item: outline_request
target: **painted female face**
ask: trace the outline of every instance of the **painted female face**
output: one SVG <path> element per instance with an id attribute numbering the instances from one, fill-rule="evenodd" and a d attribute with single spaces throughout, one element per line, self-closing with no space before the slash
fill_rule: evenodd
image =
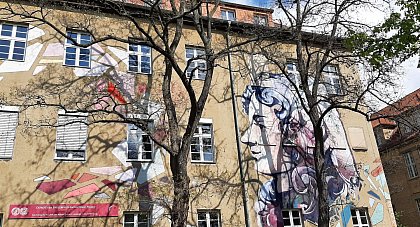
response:
<path id="1" fill-rule="evenodd" d="M 282 143 L 281 121 L 276 115 L 276 113 L 281 111 L 282 106 L 278 104 L 270 107 L 262 103 L 252 94 L 249 105 L 248 113 L 250 125 L 248 129 L 241 139 L 241 141 L 249 146 L 253 156 L 256 160 L 257 165 L 256 167 L 258 172 L 270 175 L 287 171 L 288 167 L 284 164 L 289 162 L 291 158 L 287 155 L 283 154 Z"/>

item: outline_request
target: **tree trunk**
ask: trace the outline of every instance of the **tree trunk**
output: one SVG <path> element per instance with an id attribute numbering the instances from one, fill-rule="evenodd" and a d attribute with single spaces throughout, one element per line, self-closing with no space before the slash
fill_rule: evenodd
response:
<path id="1" fill-rule="evenodd" d="M 174 185 L 174 194 L 171 215 L 171 227 L 184 227 L 186 226 L 189 208 L 189 178 L 187 174 L 188 158 L 187 152 L 181 149 L 178 154 L 170 156 L 170 163 Z"/>
<path id="2" fill-rule="evenodd" d="M 328 186 L 326 180 L 325 157 L 323 131 L 322 127 L 314 127 L 315 139 L 315 144 L 314 159 L 315 163 L 316 177 L 318 193 L 319 212 L 318 221 L 318 227 L 329 227 L 329 214 L 328 191 Z"/>

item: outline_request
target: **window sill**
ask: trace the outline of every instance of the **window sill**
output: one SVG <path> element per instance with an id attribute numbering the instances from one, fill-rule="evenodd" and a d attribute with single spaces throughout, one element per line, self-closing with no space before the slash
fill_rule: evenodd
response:
<path id="1" fill-rule="evenodd" d="M 140 75 L 150 76 L 154 73 L 153 72 L 147 73 L 140 72 L 127 70 L 127 72 Z"/>
<path id="2" fill-rule="evenodd" d="M 142 163 L 154 163 L 154 161 L 152 160 L 135 160 L 127 159 L 126 162 Z"/>
<path id="3" fill-rule="evenodd" d="M 59 158 L 54 158 L 54 161 L 57 162 L 86 162 L 86 159 L 75 159 Z"/>
<path id="4" fill-rule="evenodd" d="M 420 179 L 420 176 L 416 176 L 414 177 L 410 177 L 412 178 L 408 177 L 408 181 L 410 181 Z"/>
<path id="5" fill-rule="evenodd" d="M 4 58 L 0 58 L 0 61 L 6 61 L 21 62 L 25 62 L 25 59 L 21 60 L 12 59 Z"/>
<path id="6" fill-rule="evenodd" d="M 200 165 L 215 165 L 218 164 L 214 161 L 209 162 L 203 161 L 191 161 L 191 164 Z"/>
<path id="7" fill-rule="evenodd" d="M 91 66 L 84 66 L 70 65 L 63 64 L 63 66 L 67 67 L 76 68 L 91 69 Z"/>

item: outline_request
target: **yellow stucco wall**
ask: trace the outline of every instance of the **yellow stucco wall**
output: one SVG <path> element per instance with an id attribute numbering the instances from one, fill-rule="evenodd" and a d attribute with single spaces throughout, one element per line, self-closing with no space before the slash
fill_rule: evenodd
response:
<path id="1" fill-rule="evenodd" d="M 121 152 L 126 138 L 126 125 L 116 123 L 98 123 L 89 126 L 86 161 L 54 161 L 55 151 L 56 129 L 52 127 L 37 127 L 41 121 L 48 119 L 53 123 L 57 116 L 58 108 L 37 105 L 21 109 L 12 160 L 0 160 L 0 213 L 4 214 L 4 226 L 122 226 L 122 211 L 139 210 L 139 201 L 147 197 L 137 194 L 138 189 L 144 187 L 149 188 L 155 201 L 170 202 L 170 174 L 168 164 L 168 153 L 160 149 L 155 157 L 162 159 L 162 163 L 157 160 L 153 163 L 125 163 L 120 161 L 114 153 Z M 229 77 L 226 57 L 216 61 L 222 66 L 215 69 L 211 91 L 202 117 L 212 119 L 214 135 L 215 156 L 216 164 L 190 164 L 191 196 L 189 215 L 189 223 L 193 226 L 197 225 L 197 209 L 220 209 L 223 226 L 244 226 L 243 207 L 240 188 L 233 117 L 229 89 Z M 84 92 L 96 91 L 98 80 L 106 80 L 105 73 L 90 72 L 95 76 L 87 76 L 88 70 L 63 66 L 63 54 L 61 50 L 64 39 L 46 25 L 28 24 L 37 27 L 30 30 L 32 40 L 28 41 L 25 65 L 30 66 L 26 70 L 20 62 L 2 61 L 0 65 L 0 93 L 14 104 L 36 103 L 36 95 L 45 96 L 46 101 L 57 101 L 59 97 L 70 106 L 85 102 L 90 97 L 82 96 Z M 345 129 L 352 127 L 358 127 L 363 129 L 367 145 L 367 151 L 354 153 L 362 185 L 354 206 L 368 208 L 371 218 L 380 203 L 383 207 L 383 219 L 375 226 L 393 226 L 388 201 L 384 198 L 388 190 L 386 185 L 380 186 L 379 180 L 372 176 L 372 170 L 381 165 L 371 127 L 362 117 L 354 113 L 340 112 Z M 61 204 L 95 203 L 118 203 L 120 214 L 118 218 L 48 219 L 44 220 L 29 219 L 23 220 L 8 219 L 10 204 Z M 132 25 L 125 21 L 110 15 L 88 15 L 52 10 L 50 15 L 52 23 L 62 30 L 83 18 L 98 35 L 110 33 L 123 37 L 134 37 Z M 127 45 L 116 41 L 107 41 L 93 46 L 92 63 L 116 62 L 113 67 L 105 66 L 107 70 L 112 69 L 117 71 L 124 82 L 131 75 L 126 73 L 127 66 L 121 56 L 127 49 Z M 247 166 L 248 179 L 259 180 L 248 184 L 248 203 L 252 226 L 257 226 L 255 207 L 259 186 L 269 178 L 255 173 L 255 164 L 246 146 L 241 144 Z M 153 76 L 137 74 L 131 88 L 136 92 L 139 85 L 151 85 L 151 98 L 157 100 L 160 95 L 161 76 L 163 72 L 163 58 L 153 51 Z M 105 180 L 116 181 L 116 175 L 134 168 L 138 169 L 150 167 L 154 173 L 147 177 L 150 187 L 143 182 L 122 183 L 115 192 L 101 181 Z M 50 195 L 36 189 L 40 183 L 33 180 L 42 176 L 49 176 L 44 182 L 68 179 L 76 184 L 72 187 Z M 235 74 L 235 94 L 240 95 L 251 82 L 243 66 L 246 62 L 239 56 L 233 56 L 233 68 L 240 69 Z M 180 62 L 185 62 L 185 45 L 197 46 L 201 45 L 197 35 L 191 28 L 186 27 L 177 52 Z M 64 198 L 70 191 L 95 183 L 110 199 L 97 198 L 91 193 L 76 197 Z M 184 91 L 180 88 L 178 79 L 174 79 L 172 87 L 178 99 L 177 104 L 182 122 L 186 120 L 183 111 L 188 111 L 187 98 Z M 247 128 L 249 123 L 246 115 L 241 110 L 241 98 L 237 97 L 239 121 L 242 134 Z M 223 31 L 215 31 L 213 38 L 216 51 L 224 48 Z M 92 173 L 91 168 L 114 167 L 121 170 L 109 175 Z M 156 226 L 168 226 L 167 211 L 160 210 L 163 214 L 156 218 Z M 98 177 L 85 182 L 79 182 L 82 174 L 92 174 Z M 280 49 L 287 52 L 294 46 L 281 44 Z M 199 90 L 202 81 L 193 81 L 193 85 Z M 17 17 L 7 19 L 10 23 L 22 21 Z M 367 191 L 373 191 L 379 198 L 373 198 Z M 370 198 L 374 199 L 372 206 L 368 203 Z M 348 72 L 343 68 L 339 68 L 343 73 Z M 364 168 L 369 165 L 366 175 Z M 141 170 L 140 175 L 148 172 Z M 335 226 L 340 226 L 338 220 Z"/>

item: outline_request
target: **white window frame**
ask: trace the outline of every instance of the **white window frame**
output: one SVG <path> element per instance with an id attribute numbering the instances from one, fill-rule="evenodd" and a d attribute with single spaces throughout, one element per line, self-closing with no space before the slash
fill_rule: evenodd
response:
<path id="1" fill-rule="evenodd" d="M 361 208 L 357 207 L 359 208 L 354 208 L 350 210 L 353 211 L 354 211 L 355 215 L 353 215 L 353 212 L 352 213 L 351 215 L 353 224 L 354 227 L 370 227 L 370 220 L 368 213 L 368 209 L 366 208 Z M 367 223 L 363 224 L 361 219 L 362 217 L 366 217 Z M 361 212 L 359 211 L 363 211 L 365 215 L 361 215 Z M 354 220 L 357 220 L 357 223 L 354 223 Z"/>
<path id="2" fill-rule="evenodd" d="M 303 227 L 303 223 L 301 211 L 300 209 L 283 209 L 282 212 L 284 227 Z M 290 220 L 290 225 L 286 225 L 284 222 L 285 219 Z M 299 220 L 300 224 L 295 224 L 295 220 Z M 294 214 L 298 214 L 298 216 L 294 216 Z M 284 214 L 287 214 L 287 218 L 285 218 L 286 215 Z"/>
<path id="3" fill-rule="evenodd" d="M 186 72 L 186 76 L 188 77 L 192 77 L 192 79 L 203 80 L 205 79 L 206 75 L 207 67 L 207 63 L 205 59 L 203 59 L 205 54 L 205 50 L 202 48 L 190 46 L 186 46 L 185 54 L 187 67 Z M 188 57 L 188 50 L 192 50 L 193 55 L 192 57 Z M 202 69 L 198 66 L 201 64 L 204 64 L 204 69 Z M 190 62 L 189 67 L 187 62 L 191 59 L 195 59 Z M 191 74 L 192 70 L 194 74 L 192 76 Z"/>
<path id="4" fill-rule="evenodd" d="M 61 109 L 58 113 L 56 133 L 56 137 L 55 160 L 81 161 L 86 161 L 86 150 L 88 133 L 87 118 L 87 113 L 67 113 Z M 60 135 L 61 131 L 60 132 L 61 128 L 72 124 L 76 124 L 80 127 L 80 131 L 78 133 L 78 144 L 76 144 L 80 147 L 78 150 L 74 149 L 66 149 L 59 147 L 64 145 L 59 145 L 59 140 L 62 135 Z M 74 123 L 61 125 L 60 116 L 68 117 L 69 118 L 74 117 Z M 59 157 L 57 151 L 68 152 L 68 156 L 64 157 Z M 84 152 L 83 157 L 75 157 L 73 152 Z M 63 136 L 64 140 L 66 140 L 66 136 Z M 69 141 L 63 141 L 64 144 Z"/>
<path id="5" fill-rule="evenodd" d="M 5 41 L 9 41 L 9 48 L 8 57 L 6 58 L 0 57 L 0 59 L 18 61 L 25 61 L 27 43 L 27 39 L 29 31 L 29 27 L 28 25 L 20 24 L 16 24 L 10 23 L 4 22 L 6 23 L 0 23 L 0 40 Z M 23 54 L 18 53 L 18 55 L 23 55 L 23 59 L 15 59 L 13 58 L 15 47 L 16 49 L 16 42 L 22 42 L 24 43 L 24 47 L 17 47 L 17 49 L 23 49 Z M 7 25 L 12 26 L 12 32 L 11 36 L 5 36 L 1 34 L 3 30 L 3 25 Z M 21 32 L 17 32 L 17 27 L 26 27 L 27 29 L 25 38 L 19 37 L 17 37 L 17 33 L 23 33 Z M 4 47 L 7 45 L 0 45 L 0 46 Z"/>
<path id="6" fill-rule="evenodd" d="M 268 24 L 268 16 L 263 14 L 257 14 L 257 13 L 253 15 L 254 24 L 265 26 L 269 25 Z"/>
<path id="7" fill-rule="evenodd" d="M 417 207 L 418 212 L 420 213 L 420 198 L 419 198 L 415 199 L 415 200 Z"/>
<path id="8" fill-rule="evenodd" d="M 129 43 L 127 49 L 129 55 L 127 69 L 130 72 L 148 74 L 148 75 L 152 74 L 152 49 L 150 46 L 142 44 L 133 44 Z M 131 70 L 130 67 L 130 56 L 137 56 L 137 70 Z M 141 67 L 142 60 L 145 58 L 149 58 L 149 63 L 148 61 L 149 67 L 149 71 L 147 72 L 142 70 L 142 65 Z M 142 47 L 147 47 L 149 48 L 149 52 L 147 53 L 142 52 Z M 138 51 L 133 50 L 129 50 L 131 45 L 136 46 L 137 50 Z"/>
<path id="9" fill-rule="evenodd" d="M 340 74 L 338 70 L 338 66 L 336 65 L 326 65 L 323 70 L 323 73 L 325 80 L 327 91 L 328 93 L 337 95 L 342 94 L 342 86 L 340 78 Z"/>
<path id="10" fill-rule="evenodd" d="M 235 10 L 231 9 L 221 8 L 221 18 L 224 20 L 232 21 L 236 21 L 236 14 Z M 229 13 L 233 13 L 233 18 L 231 18 L 229 17 Z"/>
<path id="11" fill-rule="evenodd" d="M 16 129 L 18 124 L 19 118 L 19 108 L 15 106 L 1 106 L 0 109 L 0 114 L 5 114 L 10 116 L 5 116 L 9 122 L 8 121 L 7 128 L 4 125 L 0 130 L 0 132 L 1 140 L 5 139 L 6 140 L 4 146 L 1 143 L 0 152 L 0 160 L 10 160 L 13 158 L 14 148 L 16 136 Z M 17 117 L 13 120 L 11 116 Z M 9 146 L 9 142 L 12 143 L 10 148 Z M 9 121 L 14 120 L 14 123 Z M 4 132 L 7 135 L 3 135 Z"/>
<path id="12" fill-rule="evenodd" d="M 132 124 L 127 124 L 127 161 L 138 161 L 149 162 L 153 161 L 155 151 L 154 148 L 154 143 L 150 135 L 139 128 Z M 136 159 L 130 159 L 129 156 L 129 143 L 130 143 L 129 139 L 129 135 L 131 131 L 138 131 L 135 133 L 139 133 L 141 140 L 137 141 L 137 146 L 138 158 Z M 144 149 L 143 136 L 145 136 L 149 137 L 150 144 L 151 148 L 151 151 L 145 151 Z M 150 153 L 150 159 L 148 158 L 143 158 L 143 153 Z M 148 127 L 153 127 L 153 122 L 149 122 Z M 134 129 L 134 127 L 136 128 L 138 129 Z"/>
<path id="13" fill-rule="evenodd" d="M 194 138 L 198 138 L 198 144 L 193 143 L 193 140 L 192 142 L 190 148 L 191 162 L 194 163 L 215 163 L 215 151 L 213 141 L 214 141 L 213 128 L 213 123 L 211 119 L 200 119 L 200 121 L 195 132 L 194 131 L 193 139 L 194 141 Z M 211 141 L 211 148 L 212 160 L 205 160 L 204 156 L 205 155 L 203 154 L 208 152 L 204 152 L 204 139 L 210 139 Z M 203 133 L 203 126 L 206 125 L 210 125 L 210 133 Z M 192 146 L 199 146 L 199 152 L 192 152 Z M 201 155 L 199 160 L 194 160 L 193 157 L 193 153 Z M 208 146 L 210 145 L 205 145 Z"/>
<path id="14" fill-rule="evenodd" d="M 71 43 L 71 40 L 66 38 L 64 45 L 64 50 L 63 65 L 68 66 L 74 67 L 89 68 L 91 67 L 92 55 L 92 53 L 91 46 L 85 47 L 87 48 L 77 46 Z M 88 35 L 90 38 L 89 43 L 92 42 L 92 37 L 90 34 L 78 31 L 70 30 L 69 29 L 66 33 L 69 37 L 71 32 L 72 33 L 76 34 L 76 40 L 78 44 L 82 44 L 81 41 L 81 36 L 84 35 Z M 67 48 L 75 48 L 75 63 L 74 65 L 66 63 L 67 57 Z M 88 66 L 82 66 L 80 65 L 80 61 L 81 53 L 80 55 L 81 50 L 88 50 L 89 52 L 89 57 Z M 83 43 L 86 44 L 88 43 Z M 69 53 L 72 54 L 74 53 Z"/>
<path id="15" fill-rule="evenodd" d="M 125 212 L 123 213 L 124 217 L 123 223 L 123 227 L 126 227 L 126 224 L 134 224 L 134 227 L 138 227 L 140 226 L 139 224 L 147 224 L 147 227 L 151 227 L 152 225 L 152 217 L 151 212 L 147 211 L 128 211 L 130 212 Z M 143 214 L 147 215 L 147 221 L 143 221 L 140 223 L 138 222 L 140 221 L 138 217 L 140 215 Z M 134 215 L 133 222 L 126 222 L 126 215 Z"/>
<path id="16" fill-rule="evenodd" d="M 218 226 L 219 227 L 221 227 L 221 214 L 220 210 L 214 209 L 212 210 L 197 210 L 197 226 L 199 226 L 199 222 L 205 221 L 206 225 L 206 227 L 211 227 L 211 221 L 217 220 Z M 217 219 L 212 219 L 210 216 L 211 212 L 213 214 L 217 214 Z M 200 214 L 204 214 L 203 213 L 205 214 L 205 219 L 200 219 Z"/>
<path id="17" fill-rule="evenodd" d="M 403 155 L 406 165 L 408 173 L 408 177 L 411 179 L 412 178 L 414 178 L 418 176 L 418 172 L 415 161 L 412 155 L 412 152 L 406 152 L 408 153 L 404 153 Z"/>
<path id="18" fill-rule="evenodd" d="M 300 84 L 298 83 L 300 80 L 299 73 L 297 69 L 297 63 L 293 61 L 287 61 L 286 64 L 286 70 L 290 79 L 298 86 Z"/>

